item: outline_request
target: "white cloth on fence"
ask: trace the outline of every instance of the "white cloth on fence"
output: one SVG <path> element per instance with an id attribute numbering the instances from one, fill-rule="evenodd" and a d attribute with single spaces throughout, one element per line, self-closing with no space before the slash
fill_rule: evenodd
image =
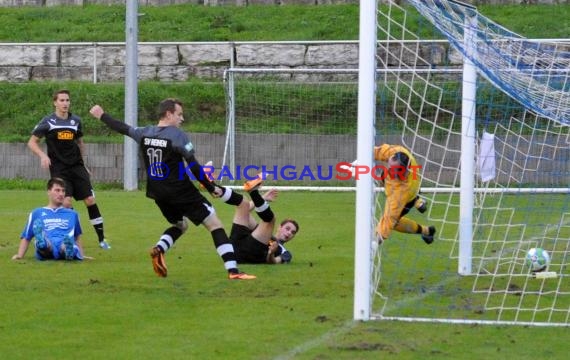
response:
<path id="1" fill-rule="evenodd" d="M 480 143 L 479 159 L 478 159 L 481 181 L 486 182 L 494 179 L 496 175 L 496 163 L 495 156 L 494 139 L 494 135 L 483 131 L 482 137 Z"/>

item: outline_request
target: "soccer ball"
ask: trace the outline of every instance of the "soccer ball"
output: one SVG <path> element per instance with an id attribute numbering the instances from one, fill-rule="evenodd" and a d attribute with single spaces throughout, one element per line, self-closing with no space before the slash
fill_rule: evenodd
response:
<path id="1" fill-rule="evenodd" d="M 527 252 L 525 260 L 532 272 L 539 272 L 543 271 L 547 269 L 550 262 L 550 257 L 547 251 L 541 248 L 532 248 Z"/>

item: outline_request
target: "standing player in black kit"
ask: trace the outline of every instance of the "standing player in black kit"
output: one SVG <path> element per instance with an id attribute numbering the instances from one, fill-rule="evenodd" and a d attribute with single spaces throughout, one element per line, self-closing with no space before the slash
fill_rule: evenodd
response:
<path id="1" fill-rule="evenodd" d="M 103 218 L 96 202 L 89 172 L 83 161 L 84 147 L 82 127 L 80 118 L 70 112 L 70 93 L 67 89 L 54 92 L 53 101 L 55 112 L 45 117 L 36 125 L 28 142 L 28 146 L 40 159 L 42 168 L 49 169 L 51 178 L 60 177 L 66 182 L 65 188 L 66 192 L 63 207 L 72 208 L 71 197 L 77 200 L 83 200 L 87 208 L 90 221 L 97 234 L 100 248 L 107 250 L 111 248 L 105 239 L 103 223 Z M 47 147 L 47 155 L 40 146 L 40 141 L 44 136 Z"/>
<path id="2" fill-rule="evenodd" d="M 210 232 L 217 252 L 222 259 L 229 279 L 244 280 L 254 279 L 257 277 L 238 271 L 236 257 L 233 247 L 214 208 L 193 184 L 187 172 L 188 168 L 211 195 L 217 197 L 230 204 L 237 205 L 241 198 L 234 194 L 231 189 L 222 187 L 209 180 L 194 155 L 194 147 L 186 133 L 179 129 L 184 120 L 182 104 L 178 99 L 165 99 L 159 104 L 157 125 L 135 128 L 113 118 L 98 105 L 93 106 L 90 111 L 91 115 L 102 121 L 114 131 L 132 138 L 139 144 L 147 173 L 147 197 L 153 199 L 171 226 L 166 229 L 150 252 L 155 273 L 161 277 L 167 277 L 167 269 L 164 259 L 164 255 L 187 229 L 189 219 L 197 226 L 201 224 Z"/>

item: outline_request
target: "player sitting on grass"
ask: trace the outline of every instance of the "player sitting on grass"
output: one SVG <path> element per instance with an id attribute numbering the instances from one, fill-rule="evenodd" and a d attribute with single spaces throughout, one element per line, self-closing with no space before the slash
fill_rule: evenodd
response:
<path id="1" fill-rule="evenodd" d="M 23 259 L 31 241 L 35 236 L 35 257 L 40 260 L 83 260 L 84 258 L 81 240 L 82 230 L 77 212 L 63 206 L 65 195 L 65 183 L 63 179 L 59 178 L 51 178 L 47 184 L 47 193 L 49 201 L 47 206 L 34 209 L 30 214 L 25 227 L 22 233 L 18 252 L 11 259 L 16 260 Z"/>

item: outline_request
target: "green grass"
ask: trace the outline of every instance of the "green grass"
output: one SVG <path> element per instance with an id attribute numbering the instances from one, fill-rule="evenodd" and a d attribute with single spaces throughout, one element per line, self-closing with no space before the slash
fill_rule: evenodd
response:
<path id="1" fill-rule="evenodd" d="M 139 41 L 238 41 L 267 40 L 337 40 L 356 39 L 358 35 L 358 5 L 312 6 L 293 5 L 285 6 L 249 6 L 245 7 L 225 6 L 215 7 L 183 4 L 157 7 L 151 6 L 139 6 Z M 106 6 L 96 5 L 88 5 L 83 7 L 73 6 L 33 8 L 29 7 L 0 9 L 0 22 L 4 25 L 0 31 L 0 41 L 20 42 L 85 41 L 124 41 L 126 9 L 123 5 Z"/>
<path id="2" fill-rule="evenodd" d="M 204 6 L 188 4 L 165 6 L 139 6 L 139 41 L 259 41 L 324 40 L 356 40 L 358 36 L 359 7 L 354 4 L 321 5 L 317 6 L 297 5 L 275 6 L 252 5 L 244 7 L 228 6 Z M 125 41 L 125 5 L 87 5 L 76 6 L 0 8 L 0 42 L 102 42 Z M 503 26 L 528 38 L 566 38 L 570 32 L 570 4 L 553 5 L 483 5 L 478 7 L 480 12 Z M 428 26 L 412 13 L 408 21 L 413 31 L 426 36 L 434 36 Z"/>
<path id="3" fill-rule="evenodd" d="M 46 203 L 44 190 L 1 190 L 3 205 L 0 211 L 0 229 L 4 235 L 0 244 L 0 259 L 3 302 L 0 312 L 3 340 L 0 344 L 0 353 L 7 359 L 47 358 L 124 359 L 170 358 L 253 359 L 436 359 L 462 359 L 507 357 L 521 359 L 535 359 L 539 350 L 541 358 L 564 359 L 570 334 L 566 329 L 552 328 L 433 324 L 384 321 L 352 322 L 354 250 L 354 193 L 334 193 L 283 192 L 273 207 L 279 218 L 290 216 L 300 219 L 301 229 L 298 236 L 288 247 L 294 255 L 293 263 L 281 266 L 245 265 L 241 269 L 258 275 L 258 279 L 250 282 L 231 282 L 225 279 L 225 273 L 207 232 L 202 228 L 192 227 L 168 254 L 169 277 L 164 279 L 154 276 L 147 252 L 166 225 L 155 205 L 140 192 L 98 191 L 97 198 L 105 219 L 105 224 L 113 249 L 107 252 L 97 248 L 94 232 L 88 223 L 85 207 L 77 203 L 85 233 L 86 253 L 97 259 L 80 263 L 38 262 L 28 253 L 24 261 L 16 262 L 9 259 L 16 251 L 22 226 L 30 209 Z M 417 267 L 428 266 L 424 260 L 437 246 L 437 242 L 433 248 L 409 246 L 401 257 L 417 257 Z M 217 211 L 225 223 L 229 225 L 233 208 L 215 201 Z M 398 235 L 389 246 L 393 249 L 416 239 Z M 409 277 L 408 286 L 420 286 L 421 280 Z"/>
<path id="4" fill-rule="evenodd" d="M 568 38 L 570 33 L 570 5 L 567 1 L 565 4 L 551 5 L 546 4 L 536 5 L 492 5 L 478 6 L 482 14 L 506 28 L 527 38 Z M 545 21 L 545 19 L 551 19 L 555 21 Z"/>
<path id="5" fill-rule="evenodd" d="M 0 94 L 2 94 L 2 102 L 11 106 L 0 106 L 0 140 L 11 142 L 27 142 L 33 127 L 45 116 L 53 111 L 52 95 L 54 91 L 64 88 L 70 90 L 72 106 L 71 111 L 83 119 L 84 130 L 87 142 L 123 142 L 123 137 L 110 130 L 102 123 L 92 118 L 88 113 L 91 106 L 97 103 L 103 106 L 104 110 L 119 119 L 124 119 L 124 83 L 100 83 L 76 82 L 34 82 L 18 84 L 0 82 Z M 186 131 L 220 133 L 225 132 L 225 96 L 222 83 L 196 80 L 176 83 L 138 82 L 138 125 L 143 126 L 157 123 L 157 100 L 176 96 L 184 103 L 185 121 L 183 127 Z"/>

